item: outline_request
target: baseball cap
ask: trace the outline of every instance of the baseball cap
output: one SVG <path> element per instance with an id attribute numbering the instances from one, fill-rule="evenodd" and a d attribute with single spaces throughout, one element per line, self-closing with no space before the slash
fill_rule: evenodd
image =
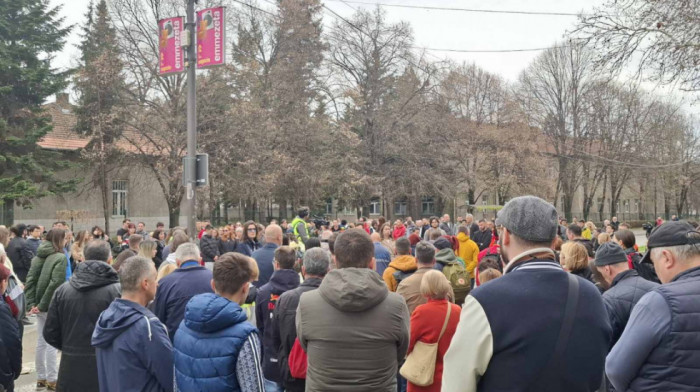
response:
<path id="1" fill-rule="evenodd" d="M 700 244 L 700 233 L 693 226 L 686 222 L 680 221 L 670 221 L 659 226 L 652 231 L 648 239 L 647 246 L 647 251 L 642 258 L 642 262 L 647 262 L 651 263 L 651 259 L 650 255 L 653 248 L 687 245 Z"/>

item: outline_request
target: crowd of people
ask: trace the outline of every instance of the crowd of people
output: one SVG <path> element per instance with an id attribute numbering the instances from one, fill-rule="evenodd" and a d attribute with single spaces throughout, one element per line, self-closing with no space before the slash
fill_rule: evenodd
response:
<path id="1" fill-rule="evenodd" d="M 700 232 L 686 221 L 659 222 L 648 238 L 646 253 L 640 253 L 630 227 L 613 218 L 599 229 L 591 222 L 561 220 L 552 204 L 531 195 L 511 199 L 492 221 L 476 220 L 470 214 L 453 222 L 449 216 L 414 219 L 313 222 L 308 208 L 301 208 L 293 221 L 271 221 L 265 226 L 252 221 L 218 227 L 199 221 L 193 241 L 184 228 L 167 229 L 160 224 L 150 233 L 145 224 L 126 221 L 113 241 L 99 227 L 73 234 L 63 222 L 56 222 L 48 232 L 39 226 L 0 227 L 0 294 L 0 391 L 11 391 L 22 370 L 22 337 L 25 324 L 37 323 L 36 389 L 71 391 L 387 391 L 660 391 L 697 391 L 700 387 Z"/>

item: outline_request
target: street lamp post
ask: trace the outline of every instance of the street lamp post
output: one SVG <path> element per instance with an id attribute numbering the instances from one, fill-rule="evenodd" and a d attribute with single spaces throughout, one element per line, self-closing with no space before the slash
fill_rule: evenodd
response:
<path id="1" fill-rule="evenodd" d="M 184 176 L 186 180 L 185 188 L 187 203 L 187 226 L 189 238 L 193 241 L 197 236 L 195 224 L 196 210 L 196 194 L 195 190 L 196 174 L 196 145 L 197 141 L 196 102 L 196 61 L 197 57 L 196 46 L 196 23 L 194 7 L 197 0 L 187 0 L 186 25 L 188 37 L 187 41 L 188 45 L 186 50 L 187 56 L 187 129 L 187 161 L 190 163 L 184 166 L 183 170 L 187 171 Z"/>

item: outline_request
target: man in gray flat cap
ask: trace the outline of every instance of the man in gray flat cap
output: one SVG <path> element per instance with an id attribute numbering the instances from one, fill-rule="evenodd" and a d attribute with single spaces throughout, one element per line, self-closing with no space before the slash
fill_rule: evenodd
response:
<path id="1" fill-rule="evenodd" d="M 552 205 L 535 196 L 524 196 L 510 200 L 499 213 L 496 224 L 502 228 L 499 239 L 501 258 L 505 266 L 505 276 L 473 290 L 465 301 L 458 326 L 444 359 L 443 392 L 487 391 L 495 390 L 588 392 L 596 390 L 601 385 L 605 357 L 610 345 L 611 327 L 598 289 L 590 282 L 565 272 L 556 261 L 552 245 L 558 230 L 557 213 Z"/>

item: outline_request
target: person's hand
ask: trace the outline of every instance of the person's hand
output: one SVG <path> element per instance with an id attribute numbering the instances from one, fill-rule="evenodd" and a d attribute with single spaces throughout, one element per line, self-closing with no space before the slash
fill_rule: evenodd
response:
<path id="1" fill-rule="evenodd" d="M 39 310 L 38 307 L 35 306 L 30 309 L 29 314 L 37 314 L 41 312 Z"/>

